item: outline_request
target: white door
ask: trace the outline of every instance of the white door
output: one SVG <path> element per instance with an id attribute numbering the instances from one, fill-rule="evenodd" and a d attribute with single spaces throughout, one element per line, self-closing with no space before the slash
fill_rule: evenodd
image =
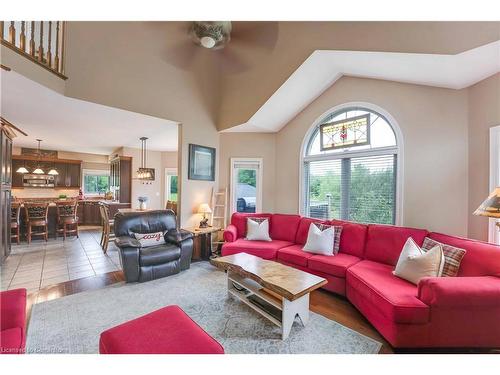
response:
<path id="1" fill-rule="evenodd" d="M 490 192 L 494 190 L 498 186 L 500 186 L 500 126 L 490 128 Z M 493 243 L 500 244 L 500 234 L 499 229 L 496 225 L 497 220 L 493 219 L 489 219 L 489 242 Z"/>
<path id="2" fill-rule="evenodd" d="M 231 213 L 238 212 L 253 213 L 262 211 L 262 173 L 263 163 L 262 158 L 231 158 L 230 188 L 231 190 Z"/>
<path id="3" fill-rule="evenodd" d="M 178 188 L 178 174 L 176 168 L 165 168 L 165 205 L 167 201 L 172 201 L 177 202 Z"/>

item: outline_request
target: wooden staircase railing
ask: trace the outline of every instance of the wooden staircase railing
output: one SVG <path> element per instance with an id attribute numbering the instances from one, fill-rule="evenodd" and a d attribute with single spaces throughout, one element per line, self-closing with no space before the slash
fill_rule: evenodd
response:
<path id="1" fill-rule="evenodd" d="M 68 79 L 64 74 L 65 21 L 0 21 L 0 40 L 2 45 L 9 48 L 55 74 L 63 79 Z"/>

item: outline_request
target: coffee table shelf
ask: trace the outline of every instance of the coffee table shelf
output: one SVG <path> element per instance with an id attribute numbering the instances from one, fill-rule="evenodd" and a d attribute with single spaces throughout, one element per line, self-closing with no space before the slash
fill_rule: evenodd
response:
<path id="1" fill-rule="evenodd" d="M 228 293 L 247 305 L 254 310 L 279 327 L 282 327 L 281 317 L 283 308 L 282 306 L 282 302 L 270 294 L 262 290 L 263 288 L 256 282 L 250 279 L 243 278 L 238 275 L 232 273 L 228 273 Z M 278 309 L 280 313 L 280 318 L 278 319 L 269 311 L 253 302 L 251 298 L 252 296 L 256 296 L 276 309 Z M 246 292 L 240 291 L 234 287 L 233 283 L 235 283 L 248 291 Z"/>
<path id="2" fill-rule="evenodd" d="M 326 279 L 317 276 L 273 261 L 267 260 L 245 253 L 239 253 L 210 260 L 213 265 L 227 272 L 227 291 L 229 296 L 233 296 L 281 328 L 283 341 L 288 337 L 296 316 L 298 316 L 304 326 L 309 322 L 309 298 L 310 292 L 319 288 L 327 283 Z"/>

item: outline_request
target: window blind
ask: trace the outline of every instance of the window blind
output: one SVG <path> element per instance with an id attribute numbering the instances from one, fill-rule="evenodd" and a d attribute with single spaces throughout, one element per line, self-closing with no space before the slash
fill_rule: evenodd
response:
<path id="1" fill-rule="evenodd" d="M 305 188 L 306 194 L 305 201 L 307 214 L 312 217 L 324 219 L 339 219 L 370 223 L 394 224 L 395 222 L 397 156 L 393 153 L 389 155 L 358 157 L 305 162 Z"/>

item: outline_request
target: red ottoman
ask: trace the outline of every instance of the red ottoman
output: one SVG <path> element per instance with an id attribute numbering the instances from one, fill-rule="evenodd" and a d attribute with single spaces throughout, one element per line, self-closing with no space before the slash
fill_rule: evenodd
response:
<path id="1" fill-rule="evenodd" d="M 172 305 L 163 308 L 105 331 L 100 334 L 99 350 L 100 354 L 224 354 L 224 348 L 198 325 L 178 306 Z"/>
<path id="2" fill-rule="evenodd" d="M 27 292 L 25 288 L 19 289 L 0 292 L 0 354 L 22 354 L 25 352 L 26 332 L 26 304 Z"/>

